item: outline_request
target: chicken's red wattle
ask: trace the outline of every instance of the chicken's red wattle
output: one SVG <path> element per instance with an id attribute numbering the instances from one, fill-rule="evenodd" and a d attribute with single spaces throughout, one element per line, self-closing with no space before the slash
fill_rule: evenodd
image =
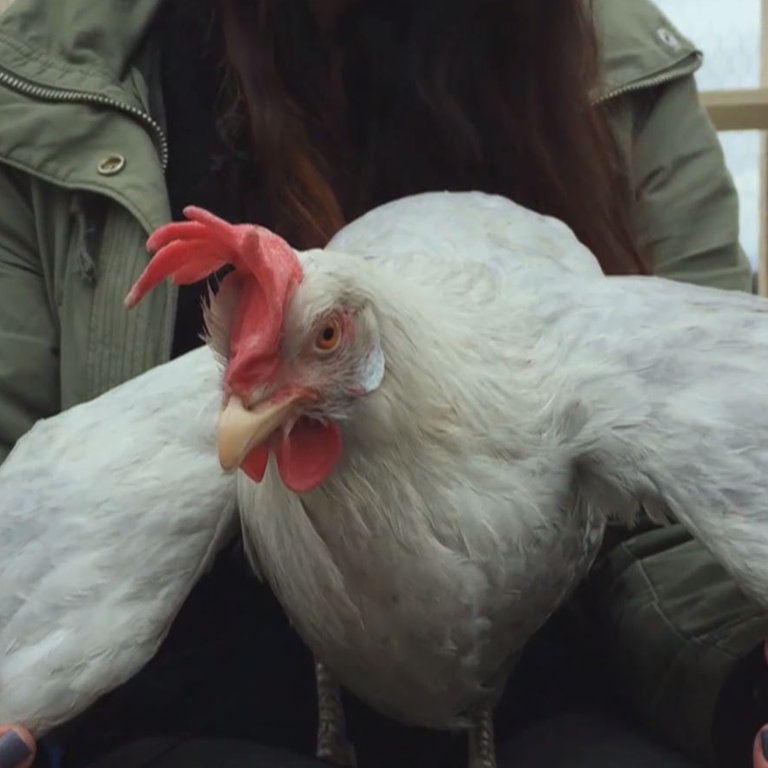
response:
<path id="1" fill-rule="evenodd" d="M 269 441 L 258 446 L 251 450 L 240 467 L 253 481 L 261 482 L 265 474 L 270 449 L 274 450 L 279 475 L 284 485 L 290 490 L 297 493 L 307 492 L 321 483 L 333 470 L 340 456 L 342 443 L 340 431 L 337 425 L 331 422 L 325 423 L 310 419 L 300 419 L 285 438 L 281 433 L 275 433 Z"/>
<path id="2" fill-rule="evenodd" d="M 234 275 L 223 278 L 239 280 L 239 300 L 229 331 L 228 360 L 224 377 L 224 386 L 227 391 L 246 391 L 272 380 L 279 363 L 278 351 L 285 309 L 296 287 L 302 281 L 302 271 L 296 255 L 286 241 L 268 230 L 254 225 L 233 225 L 200 208 L 189 207 L 184 210 L 187 221 L 170 223 L 156 230 L 148 240 L 148 249 L 155 254 L 125 299 L 126 306 L 134 306 L 145 293 L 168 276 L 177 285 L 201 280 L 227 264 L 234 265 Z M 274 451 L 282 483 L 293 492 L 305 492 L 322 482 L 333 469 L 341 453 L 341 438 L 338 426 L 301 418 L 286 437 L 279 433 L 250 451 L 240 468 L 254 480 L 260 483 L 266 470 L 270 450 Z"/>

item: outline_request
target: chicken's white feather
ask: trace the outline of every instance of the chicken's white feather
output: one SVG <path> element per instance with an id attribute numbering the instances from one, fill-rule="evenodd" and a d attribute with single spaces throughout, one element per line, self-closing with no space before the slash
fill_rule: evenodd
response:
<path id="1" fill-rule="evenodd" d="M 0 722 L 19 722 L 39 735 L 76 715 L 103 694 L 127 680 L 152 658 L 189 591 L 222 546 L 236 534 L 234 479 L 219 469 L 214 442 L 220 371 L 208 348 L 203 348 L 156 369 L 89 402 L 39 423 L 19 441 L 0 469 Z"/>

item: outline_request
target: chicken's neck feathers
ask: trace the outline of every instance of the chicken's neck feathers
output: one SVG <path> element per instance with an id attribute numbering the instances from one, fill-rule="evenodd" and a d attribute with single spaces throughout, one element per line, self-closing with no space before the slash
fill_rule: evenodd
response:
<path id="1" fill-rule="evenodd" d="M 552 413 L 558 405 L 546 384 L 547 365 L 539 365 L 541 330 L 521 319 L 532 316 L 533 295 L 523 291 L 510 302 L 511 288 L 480 264 L 469 270 L 443 264 L 441 268 L 422 259 L 352 263 L 341 256 L 335 264 L 324 259 L 321 268 L 354 275 L 354 292 L 375 308 L 387 370 L 380 390 L 360 399 L 341 423 L 345 450 L 338 468 L 316 491 L 307 495 L 308 509 L 345 508 L 343 524 L 363 539 L 380 524 L 405 547 L 416 548 L 437 538 L 468 557 L 482 556 L 483 541 L 493 536 L 495 515 L 516 519 L 515 524 L 503 523 L 509 532 L 508 542 L 499 544 L 518 554 L 530 546 L 526 526 L 538 531 L 561 523 L 547 520 L 543 510 L 572 506 L 570 476 L 554 470 L 548 484 L 529 483 L 530 477 L 545 474 L 547 466 L 569 467 L 562 454 L 564 420 Z M 388 504 L 373 503 L 385 497 Z M 519 339 L 511 336 L 519 328 Z"/>

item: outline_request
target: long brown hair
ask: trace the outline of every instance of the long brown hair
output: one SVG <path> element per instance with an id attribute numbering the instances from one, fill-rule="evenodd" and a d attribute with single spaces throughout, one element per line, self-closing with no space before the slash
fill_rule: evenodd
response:
<path id="1" fill-rule="evenodd" d="M 604 114 L 590 102 L 598 82 L 598 51 L 589 3 L 582 0 L 359 0 L 344 14 L 336 44 L 344 53 L 341 75 L 334 78 L 333 47 L 321 34 L 303 0 L 218 0 L 217 9 L 226 52 L 230 100 L 227 107 L 243 117 L 240 142 L 248 147 L 258 173 L 257 198 L 268 205 L 271 226 L 298 247 L 322 246 L 344 223 L 372 207 L 397 197 L 429 190 L 478 190 L 501 194 L 535 210 L 564 220 L 596 255 L 607 274 L 648 272 L 634 242 L 627 212 L 628 189 Z"/>

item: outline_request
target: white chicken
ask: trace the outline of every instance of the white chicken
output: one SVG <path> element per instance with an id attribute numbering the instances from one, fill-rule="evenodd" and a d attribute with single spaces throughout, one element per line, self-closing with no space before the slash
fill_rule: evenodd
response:
<path id="1" fill-rule="evenodd" d="M 604 278 L 592 256 L 564 225 L 487 194 L 432 193 L 384 205 L 345 228 L 323 252 L 295 253 L 273 234 L 251 226 L 233 227 L 200 211 L 189 211 L 194 220 L 160 230 L 149 242 L 158 252 L 127 301 L 130 305 L 167 274 L 179 282 L 198 279 L 229 261 L 236 265 L 207 310 L 210 339 L 225 375 L 203 348 L 37 426 L 17 446 L 0 471 L 0 722 L 21 722 L 40 736 L 136 672 L 152 656 L 194 581 L 233 532 L 235 481 L 218 467 L 214 435 L 217 410 L 219 462 L 226 468 L 242 467 L 237 479 L 243 532 L 253 560 L 320 663 L 320 754 L 349 764 L 332 677 L 388 715 L 423 726 L 469 728 L 472 765 L 493 765 L 491 713 L 514 655 L 589 569 L 609 515 L 630 521 L 641 505 L 656 517 L 674 515 L 693 531 L 751 594 L 764 603 L 768 574 L 768 407 L 762 369 L 768 354 L 768 303 L 761 299 L 649 278 Z"/>
<path id="2" fill-rule="evenodd" d="M 205 312 L 210 344 L 223 363 L 223 410 L 217 434 L 222 467 L 242 469 L 238 485 L 243 532 L 253 560 L 319 662 L 322 719 L 319 753 L 345 765 L 353 762 L 328 674 L 386 715 L 420 726 L 470 729 L 470 765 L 494 766 L 491 714 L 515 654 L 591 567 L 609 516 L 630 522 L 641 506 L 656 520 L 672 515 L 688 526 L 751 593 L 765 603 L 768 580 L 768 400 L 761 370 L 768 357 L 768 304 L 760 298 L 649 278 L 604 278 L 594 259 L 564 225 L 487 194 L 431 193 L 383 205 L 344 230 L 326 249 L 297 253 L 268 230 L 246 225 L 232 226 L 199 209 L 187 209 L 188 221 L 161 228 L 148 242 L 155 256 L 127 299 L 129 305 L 166 276 L 182 283 L 200 279 L 227 263 L 235 265 Z"/>

